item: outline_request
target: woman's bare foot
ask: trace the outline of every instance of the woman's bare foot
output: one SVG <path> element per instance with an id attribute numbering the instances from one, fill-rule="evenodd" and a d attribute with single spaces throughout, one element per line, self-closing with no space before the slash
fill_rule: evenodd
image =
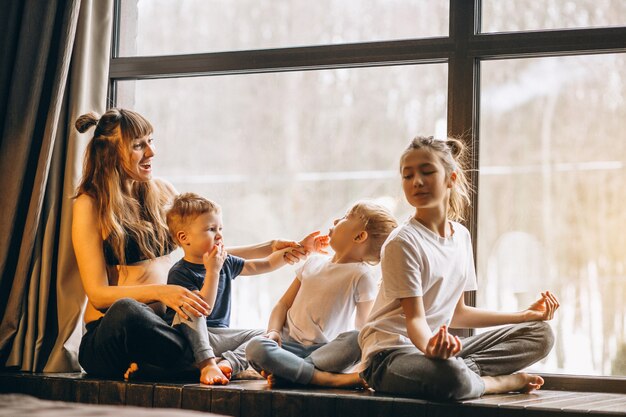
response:
<path id="1" fill-rule="evenodd" d="M 311 383 L 313 385 L 341 388 L 360 388 L 367 389 L 368 387 L 365 381 L 360 377 L 358 373 L 338 374 L 321 371 L 315 369 Z"/>
<path id="2" fill-rule="evenodd" d="M 226 377 L 229 381 L 232 377 L 232 367 L 228 361 L 224 359 L 223 359 L 219 361 L 217 365 L 221 371 Z"/>
<path id="3" fill-rule="evenodd" d="M 495 376 L 491 377 L 489 376 L 482 377 L 485 384 L 485 394 L 494 394 L 510 392 L 519 392 L 526 393 L 531 391 L 540 389 L 544 382 L 543 378 L 541 376 L 524 373 L 516 373 L 511 375 Z"/>
<path id="4" fill-rule="evenodd" d="M 129 367 L 124 374 L 124 380 L 129 381 L 134 373 L 138 371 L 139 368 L 138 367 L 137 363 L 132 362 L 129 366 Z"/>
<path id="5" fill-rule="evenodd" d="M 228 384 L 229 380 L 216 363 L 214 358 L 206 360 L 199 364 L 200 372 L 200 383 L 208 385 L 224 385 Z"/>

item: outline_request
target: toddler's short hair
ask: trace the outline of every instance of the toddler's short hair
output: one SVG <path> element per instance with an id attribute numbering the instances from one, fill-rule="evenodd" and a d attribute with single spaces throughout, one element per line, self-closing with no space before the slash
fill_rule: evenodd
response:
<path id="1" fill-rule="evenodd" d="M 383 244 L 393 229 L 395 229 L 398 225 L 396 220 L 388 209 L 383 206 L 373 202 L 367 201 L 359 201 L 349 210 L 349 214 L 358 217 L 363 221 L 364 229 L 368 235 L 368 244 L 365 262 L 372 264 L 376 264 L 380 262 L 381 250 Z"/>
<path id="2" fill-rule="evenodd" d="M 180 245 L 178 240 L 176 234 L 199 216 L 206 213 L 221 213 L 221 207 L 216 203 L 194 193 L 184 193 L 175 197 L 173 202 L 166 215 L 166 220 L 170 235 L 176 244 Z"/>

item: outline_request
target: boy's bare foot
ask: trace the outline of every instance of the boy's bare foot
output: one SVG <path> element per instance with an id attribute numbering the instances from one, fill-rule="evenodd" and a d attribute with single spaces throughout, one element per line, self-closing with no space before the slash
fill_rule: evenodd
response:
<path id="1" fill-rule="evenodd" d="M 489 377 L 489 376 L 482 377 L 485 384 L 485 394 L 494 394 L 510 392 L 519 392 L 526 393 L 531 391 L 540 389 L 544 382 L 543 378 L 541 376 L 524 373 L 514 373 L 516 374 Z"/>
<path id="2" fill-rule="evenodd" d="M 137 363 L 132 362 L 129 366 L 129 367 L 124 374 L 124 380 L 129 381 L 134 373 L 138 371 L 139 368 L 138 367 Z"/>
<path id="3" fill-rule="evenodd" d="M 227 360 L 223 359 L 219 361 L 217 365 L 221 371 L 226 377 L 229 381 L 232 377 L 232 368 L 230 364 Z"/>
<path id="4" fill-rule="evenodd" d="M 322 386 L 341 388 L 358 388 L 367 389 L 368 387 L 365 381 L 360 377 L 358 373 L 338 374 L 316 370 L 315 370 L 310 384 Z"/>
<path id="5" fill-rule="evenodd" d="M 203 362 L 199 365 L 200 369 L 200 383 L 208 385 L 228 385 L 229 380 L 224 374 L 220 368 L 216 363 L 214 357 Z"/>

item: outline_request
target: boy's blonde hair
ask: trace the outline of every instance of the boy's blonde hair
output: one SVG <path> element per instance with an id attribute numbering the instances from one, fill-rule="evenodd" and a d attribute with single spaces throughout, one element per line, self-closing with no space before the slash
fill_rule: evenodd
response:
<path id="1" fill-rule="evenodd" d="M 438 155 L 448 177 L 452 172 L 456 172 L 456 178 L 455 185 L 451 190 L 450 195 L 448 217 L 451 220 L 460 221 L 464 220 L 464 215 L 471 202 L 470 194 L 472 189 L 469 181 L 465 173 L 467 162 L 466 146 L 460 140 L 453 138 L 449 138 L 446 140 L 441 140 L 431 137 L 416 136 L 409 144 L 403 153 L 400 159 L 400 165 L 407 154 L 412 151 L 425 148 Z"/>
<path id="2" fill-rule="evenodd" d="M 166 219 L 170 234 L 176 244 L 180 245 L 176 234 L 187 226 L 191 222 L 199 216 L 206 213 L 221 213 L 221 208 L 218 204 L 207 199 L 195 193 L 183 193 L 176 197 L 167 213 Z"/>
<path id="3" fill-rule="evenodd" d="M 376 264 L 380 262 L 381 250 L 383 244 L 393 229 L 398 226 L 397 222 L 389 210 L 383 206 L 369 201 L 358 201 L 347 213 L 361 219 L 364 225 L 364 230 L 368 233 L 366 257 L 364 261 L 371 264 Z"/>

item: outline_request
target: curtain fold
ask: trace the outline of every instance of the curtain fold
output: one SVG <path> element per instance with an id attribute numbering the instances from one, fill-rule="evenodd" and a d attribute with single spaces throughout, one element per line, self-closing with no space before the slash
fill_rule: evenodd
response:
<path id="1" fill-rule="evenodd" d="M 11 1 L 7 14 L 19 24 L 3 18 L 2 62 L 0 66 L 0 92 L 7 92 L 0 100 L 0 194 L 0 314 L 0 366 L 13 367 L 28 371 L 62 371 L 79 370 L 76 352 L 82 328 L 80 318 L 85 299 L 74 258 L 70 236 L 71 214 L 71 196 L 80 170 L 81 146 L 75 143 L 78 139 L 71 126 L 80 112 L 103 109 L 105 105 L 111 28 L 112 1 L 86 0 Z M 94 65 L 98 67 L 94 78 L 90 72 Z"/>

